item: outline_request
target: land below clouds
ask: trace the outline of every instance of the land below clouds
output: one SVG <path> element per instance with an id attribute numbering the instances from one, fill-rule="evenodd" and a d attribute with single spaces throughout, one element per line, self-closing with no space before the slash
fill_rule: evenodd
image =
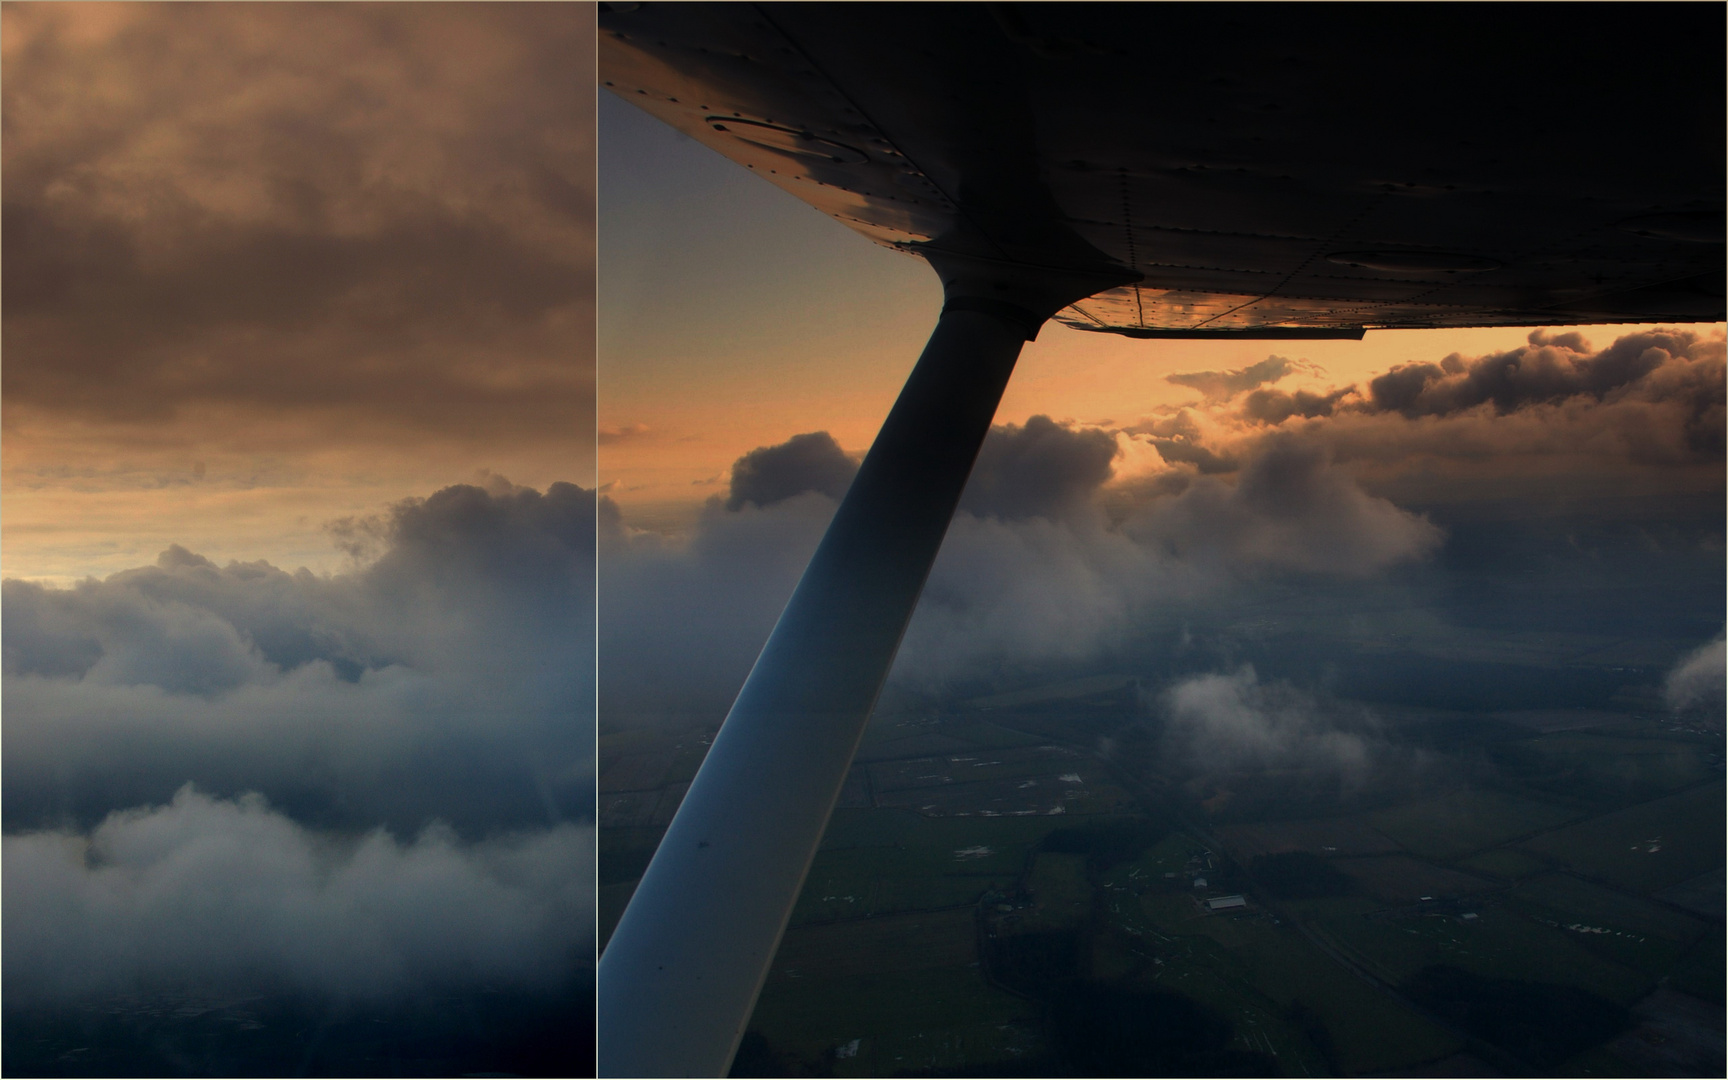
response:
<path id="1" fill-rule="evenodd" d="M 735 1065 L 736 1075 L 815 1075 L 845 1065 L 871 1073 L 1140 1075 L 1156 1067 L 1196 1076 L 1287 1070 L 1316 1075 L 1654 1069 L 1676 1075 L 1715 1075 L 1721 1069 L 1721 714 L 1672 710 L 1662 695 L 1668 667 L 1602 651 L 1616 640 L 1511 631 L 1473 636 L 1474 660 L 1406 642 L 1370 660 L 1408 695 L 1411 656 L 1473 696 L 1447 705 L 1342 698 L 1241 667 L 1218 675 L 1077 675 L 1048 682 L 979 679 L 964 696 L 891 691 L 871 722 Z M 713 722 L 687 727 L 601 728 L 600 898 L 603 936 L 617 917 L 714 732 Z M 1574 705 L 1554 705 L 1553 688 L 1595 674 Z M 1545 708 L 1492 700 L 1492 685 L 1519 688 Z M 1272 655 L 1276 634 L 1236 656 Z"/>
<path id="2" fill-rule="evenodd" d="M 1124 523 L 1192 490 L 1202 471 L 1129 490 L 1095 478 L 1127 465 L 1093 434 L 1049 422 L 1007 430 L 980 469 L 1046 468 L 1029 504 L 969 492 L 844 790 L 736 1064 L 739 1075 L 811 1075 L 830 1069 L 996 1075 L 1218 1073 L 1245 1068 L 1333 1073 L 1655 1069 L 1708 1076 L 1720 1072 L 1723 500 L 1719 473 L 1636 489 L 1564 476 L 1371 474 L 1286 442 L 1264 446 L 1261 473 L 1287 482 L 1187 505 L 1188 515 L 1130 535 Z M 601 935 L 619 915 L 832 506 L 838 448 L 810 439 L 752 459 L 746 498 L 710 503 L 687 546 L 631 530 L 627 513 L 603 520 L 601 601 L 637 605 L 602 633 L 599 789 Z M 1313 522 L 1341 510 L 1394 543 L 1337 549 Z M 1100 1038 L 1093 1017 L 1162 1015 L 1145 1039 Z M 1678 1026 L 1706 1036 L 1660 1065 L 1648 1050 Z M 723 610 L 740 639 L 698 653 Z"/>

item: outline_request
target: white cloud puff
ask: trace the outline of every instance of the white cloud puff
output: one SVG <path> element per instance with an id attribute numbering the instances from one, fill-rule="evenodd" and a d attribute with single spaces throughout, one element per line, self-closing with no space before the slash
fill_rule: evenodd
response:
<path id="1" fill-rule="evenodd" d="M 1369 745 L 1360 734 L 1337 727 L 1313 698 L 1282 682 L 1262 683 L 1251 664 L 1227 674 L 1202 674 L 1183 679 L 1164 691 L 1161 701 L 1167 719 L 1166 738 L 1191 765 L 1206 772 L 1239 768 L 1330 767 L 1344 773 L 1360 772 L 1369 762 Z"/>

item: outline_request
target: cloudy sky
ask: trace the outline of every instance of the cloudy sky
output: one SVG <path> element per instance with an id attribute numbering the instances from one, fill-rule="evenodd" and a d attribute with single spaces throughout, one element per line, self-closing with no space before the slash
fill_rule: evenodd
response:
<path id="1" fill-rule="evenodd" d="M 138 565 L 174 541 L 211 555 L 332 569 L 341 564 L 322 524 L 489 470 L 537 488 L 559 479 L 593 485 L 593 27 L 588 6 L 10 4 L 4 10 L 4 470 L 6 575 L 63 581 Z"/>
<path id="2" fill-rule="evenodd" d="M 552 989 L 591 963 L 593 892 L 594 240 L 593 7 L 580 4 L 108 5 L 8 4 L 3 9 L 4 221 L 4 988 L 9 1009 L 158 990 L 288 992 L 375 1001 L 416 990 Z"/>
<path id="3" fill-rule="evenodd" d="M 940 307 L 940 286 L 922 261 L 875 245 L 609 94 L 602 94 L 600 380 L 601 481 L 612 500 L 654 518 L 723 490 L 731 462 L 754 447 L 825 429 L 850 453 L 863 453 L 915 361 Z M 1187 404 L 1196 418 L 1224 411 L 1235 391 L 1325 394 L 1354 386 L 1367 395 L 1367 382 L 1399 366 L 1506 353 L 1528 345 L 1527 328 L 1370 332 L 1361 342 L 1144 341 L 1078 332 L 1051 323 L 1025 348 L 996 419 L 1017 424 L 1041 413 L 1062 422 L 1121 430 Z M 1633 327 L 1581 327 L 1576 331 L 1595 347 L 1607 346 Z"/>
<path id="4" fill-rule="evenodd" d="M 1468 637 L 1488 621 L 1613 634 L 1637 621 L 1678 657 L 1721 631 L 1724 342 L 1722 325 L 1370 332 L 1362 342 L 1136 341 L 1049 326 L 1025 349 L 896 665 L 896 683 L 938 690 L 994 674 L 1118 660 L 1150 634 L 1290 597 L 1354 608 L 1359 631 Z M 614 97 L 601 95 L 601 717 L 722 714 L 933 325 L 941 301 L 935 277 L 917 260 L 877 247 Z"/>

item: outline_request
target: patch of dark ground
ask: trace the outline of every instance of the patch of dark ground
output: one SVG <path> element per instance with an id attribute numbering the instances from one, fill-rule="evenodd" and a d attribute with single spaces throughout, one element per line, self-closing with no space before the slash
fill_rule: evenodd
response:
<path id="1" fill-rule="evenodd" d="M 0 1069 L 7 1076 L 77 1077 L 190 1076 L 438 1076 L 477 1074 L 532 1076 L 593 1076 L 595 1042 L 593 973 L 589 969 L 556 992 L 489 991 L 431 994 L 386 1004 L 346 1004 L 264 995 L 221 998 L 177 992 L 115 997 L 74 1007 L 6 1007 Z"/>
<path id="2" fill-rule="evenodd" d="M 1424 967 L 1402 985 L 1403 992 L 1414 1001 L 1473 1036 L 1547 1072 L 1573 1056 L 1616 1037 L 1633 1026 L 1633 1017 L 1627 1008 L 1576 987 L 1520 980 L 1489 978 L 1451 966 L 1439 965 Z"/>
<path id="3" fill-rule="evenodd" d="M 1728 1053 L 1725 1049 L 1724 1013 L 1721 1007 L 1664 986 L 1659 988 L 1635 1006 L 1632 1013 L 1638 1025 L 1607 1044 L 1607 1048 L 1617 1056 L 1658 1076 L 1691 1077 L 1722 1077 L 1728 1069 Z"/>

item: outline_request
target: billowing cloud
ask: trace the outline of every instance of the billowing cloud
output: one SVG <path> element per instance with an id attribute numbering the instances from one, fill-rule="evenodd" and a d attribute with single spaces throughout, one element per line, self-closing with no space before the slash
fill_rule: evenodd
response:
<path id="1" fill-rule="evenodd" d="M 1439 363 L 1403 364 L 1369 382 L 1369 404 L 1376 411 L 1397 411 L 1410 418 L 1453 413 L 1487 404 L 1501 415 L 1535 404 L 1556 402 L 1584 395 L 1601 402 L 1642 382 L 1651 374 L 1679 359 L 1683 366 L 1704 365 L 1699 375 L 1721 374 L 1722 343 L 1701 341 L 1691 333 L 1671 331 L 1627 335 L 1598 353 L 1576 332 L 1551 336 L 1535 330 L 1524 347 L 1467 361 L 1455 353 Z M 1703 388 L 1704 378 L 1659 381 L 1645 388 L 1659 397 Z"/>
<path id="2" fill-rule="evenodd" d="M 1309 419 L 1331 415 L 1340 402 L 1356 393 L 1353 387 L 1321 394 L 1301 390 L 1286 392 L 1278 390 L 1260 389 L 1248 394 L 1242 405 L 1242 415 L 1246 418 L 1263 424 L 1276 425 L 1293 416 Z"/>
<path id="3" fill-rule="evenodd" d="M 1257 387 L 1140 419 L 1123 430 L 1146 438 L 1168 462 L 1217 476 L 1236 472 L 1269 436 L 1294 433 L 1328 449 L 1334 461 L 1351 468 L 1375 491 L 1416 495 L 1442 477 L 1452 498 L 1468 490 L 1508 492 L 1507 483 L 1526 485 L 1533 495 L 1553 491 L 1556 475 L 1592 476 L 1592 486 L 1637 494 L 1660 488 L 1719 489 L 1725 441 L 1725 340 L 1720 332 L 1663 329 L 1625 334 L 1598 350 L 1575 332 L 1532 331 L 1525 346 L 1477 358 L 1449 355 L 1438 362 L 1402 364 L 1360 386 L 1316 390 Z M 1235 384 L 1218 383 L 1217 393 L 1229 393 Z"/>
<path id="4" fill-rule="evenodd" d="M 1002 662 L 1090 659 L 1121 646 L 1152 613 L 1269 574 L 1311 574 L 1356 581 L 1433 552 L 1441 538 L 1434 525 L 1364 492 L 1315 445 L 1287 437 L 1259 447 L 1235 483 L 1168 466 L 1156 441 L 1034 417 L 1027 424 L 998 426 L 988 437 L 900 652 L 894 678 L 926 686 L 945 683 Z M 711 501 L 687 542 L 631 531 L 614 509 L 603 521 L 601 658 L 603 711 L 621 717 L 685 711 L 722 712 L 737 689 L 833 513 L 837 500 L 815 490 L 766 504 L 737 498 Z M 1154 474 L 1114 474 L 1132 450 Z M 772 459 L 792 444 L 755 451 L 745 461 Z"/>
<path id="5" fill-rule="evenodd" d="M 1164 736 L 1173 753 L 1201 771 L 1303 767 L 1325 767 L 1348 773 L 1362 770 L 1368 765 L 1370 744 L 1359 731 L 1349 730 L 1311 696 L 1283 682 L 1263 682 L 1250 664 L 1228 674 L 1198 674 L 1181 680 L 1164 690 L 1158 703 L 1165 718 Z M 1371 728 L 1368 716 L 1350 717 L 1352 727 Z"/>
<path id="6" fill-rule="evenodd" d="M 807 492 L 816 492 L 836 500 L 844 496 L 858 468 L 857 463 L 842 450 L 829 433 L 824 431 L 793 436 L 784 443 L 755 449 L 741 457 L 733 466 L 726 508 L 735 512 L 747 504 L 766 507 Z"/>
<path id="7" fill-rule="evenodd" d="M 1241 463 L 1227 452 L 1220 453 L 1207 445 L 1210 433 L 1202 419 L 1203 414 L 1191 408 L 1182 408 L 1165 414 L 1145 418 L 1122 429 L 1129 435 L 1142 436 L 1156 450 L 1163 461 L 1173 465 L 1189 465 L 1206 475 L 1235 472 Z"/>
<path id="8" fill-rule="evenodd" d="M 982 446 L 959 507 L 972 515 L 1012 521 L 1036 517 L 1060 519 L 1086 503 L 1113 474 L 1112 463 L 1120 451 L 1112 434 L 1101 429 L 1065 427 L 1042 415 L 1031 417 L 1024 426 L 1008 424 L 995 427 Z"/>
<path id="9" fill-rule="evenodd" d="M 1664 685 L 1664 695 L 1669 706 L 1677 711 L 1698 710 L 1720 722 L 1728 702 L 1728 646 L 1720 633 L 1716 638 L 1686 655 L 1667 676 Z"/>
<path id="10" fill-rule="evenodd" d="M 1339 455 L 1389 458 L 1417 456 L 1494 459 L 1500 468 L 1515 467 L 1518 460 L 1544 457 L 1597 458 L 1634 466 L 1720 465 L 1725 448 L 1725 339 L 1681 329 L 1628 334 L 1596 351 L 1576 333 L 1549 336 L 1536 330 L 1525 347 L 1469 360 L 1453 354 L 1439 363 L 1406 364 L 1370 381 L 1366 398 L 1343 401 L 1314 430 L 1333 444 Z"/>
<path id="11" fill-rule="evenodd" d="M 1314 365 L 1277 356 L 1270 356 L 1265 360 L 1241 369 L 1213 372 L 1176 373 L 1166 376 L 1166 381 L 1198 390 L 1209 400 L 1220 401 L 1277 381 L 1293 373 L 1315 371 Z"/>
<path id="12" fill-rule="evenodd" d="M 1393 408 L 1391 384 L 1286 393 L 1257 384 L 1292 370 L 1285 360 L 1221 375 L 1214 389 L 1236 396 L 1151 416 L 1116 430 L 1059 424 L 1044 416 L 991 431 L 896 661 L 895 680 L 932 689 L 1012 664 L 1099 663 L 1199 603 L 1212 605 L 1270 578 L 1367 591 L 1397 568 L 1430 562 L 1444 548 L 1445 532 L 1428 513 L 1411 512 L 1394 499 L 1505 497 L 1513 491 L 1551 497 L 1559 477 L 1588 477 L 1591 496 L 1659 490 L 1720 491 L 1722 455 L 1702 452 L 1721 427 L 1724 343 L 1720 335 L 1667 331 L 1627 334 L 1598 352 L 1576 335 L 1533 334 L 1527 348 L 1470 361 L 1457 357 L 1396 370 L 1407 408 Z M 780 485 L 769 496 L 802 491 L 792 500 L 760 502 L 739 496 L 738 469 L 731 503 L 712 502 L 687 543 L 631 532 L 620 520 L 602 570 L 609 599 L 602 632 L 603 697 L 617 715 L 686 707 L 711 715 L 728 705 L 832 513 L 838 491 L 802 481 Z M 805 446 L 757 450 L 750 460 L 803 459 Z"/>
<path id="13" fill-rule="evenodd" d="M 323 835 L 304 828 L 253 794 L 230 800 L 212 798 L 186 786 L 167 804 L 114 812 L 88 833 L 59 830 L 8 834 L 3 841 L 5 992 L 11 1005 L 26 1005 L 162 987 L 308 991 L 343 1000 L 478 984 L 549 989 L 592 953 L 593 829 L 571 824 L 464 845 L 446 828 L 430 827 L 406 843 L 379 829 L 357 836 Z"/>
<path id="14" fill-rule="evenodd" d="M 163 800 L 188 780 L 220 795 L 259 791 L 300 819 L 338 827 L 392 826 L 409 831 L 436 817 L 472 833 L 584 816 L 591 808 L 592 747 L 594 495 L 571 484 L 553 484 L 544 494 L 494 478 L 489 489 L 461 485 L 397 504 L 388 514 L 342 528 L 357 551 L 376 544 L 376 560 L 350 573 L 328 576 L 285 571 L 263 562 L 217 564 L 176 546 L 156 563 L 61 590 L 12 579 L 0 586 L 5 626 L 5 813 L 9 828 L 70 818 L 90 823 L 115 809 Z"/>
<path id="15" fill-rule="evenodd" d="M 1204 565 L 1263 568 L 1354 577 L 1368 577 L 1398 563 L 1422 558 L 1435 551 L 1443 537 L 1429 521 L 1364 492 L 1347 474 L 1333 467 L 1324 446 L 1283 435 L 1260 443 L 1234 486 L 1213 478 L 1199 478 L 1177 497 L 1152 502 L 1126 524 L 1126 531 L 1140 541 L 1154 543 L 1177 559 Z"/>
<path id="16" fill-rule="evenodd" d="M 1331 465 L 1323 448 L 1288 439 L 1262 446 L 1235 484 L 1183 471 L 1100 491 L 1085 512 L 1001 520 L 960 512 L 950 529 L 896 663 L 896 678 L 932 688 L 1001 662 L 1089 661 L 1124 648 L 1150 620 L 1266 575 L 1299 574 L 1363 581 L 1400 563 L 1422 560 L 1438 548 L 1443 534 L 1428 521 L 1362 491 L 1349 476 Z"/>
<path id="17" fill-rule="evenodd" d="M 572 419 L 593 414 L 593 352 L 593 77 L 578 57 L 593 55 L 593 14 L 578 5 L 215 7 L 42 4 L 4 10 L 5 222 L 4 340 L 9 427 L 28 414 L 155 429 L 191 413 L 318 422 L 323 439 L 567 438 Z M 259 426 L 234 423 L 236 439 Z"/>

